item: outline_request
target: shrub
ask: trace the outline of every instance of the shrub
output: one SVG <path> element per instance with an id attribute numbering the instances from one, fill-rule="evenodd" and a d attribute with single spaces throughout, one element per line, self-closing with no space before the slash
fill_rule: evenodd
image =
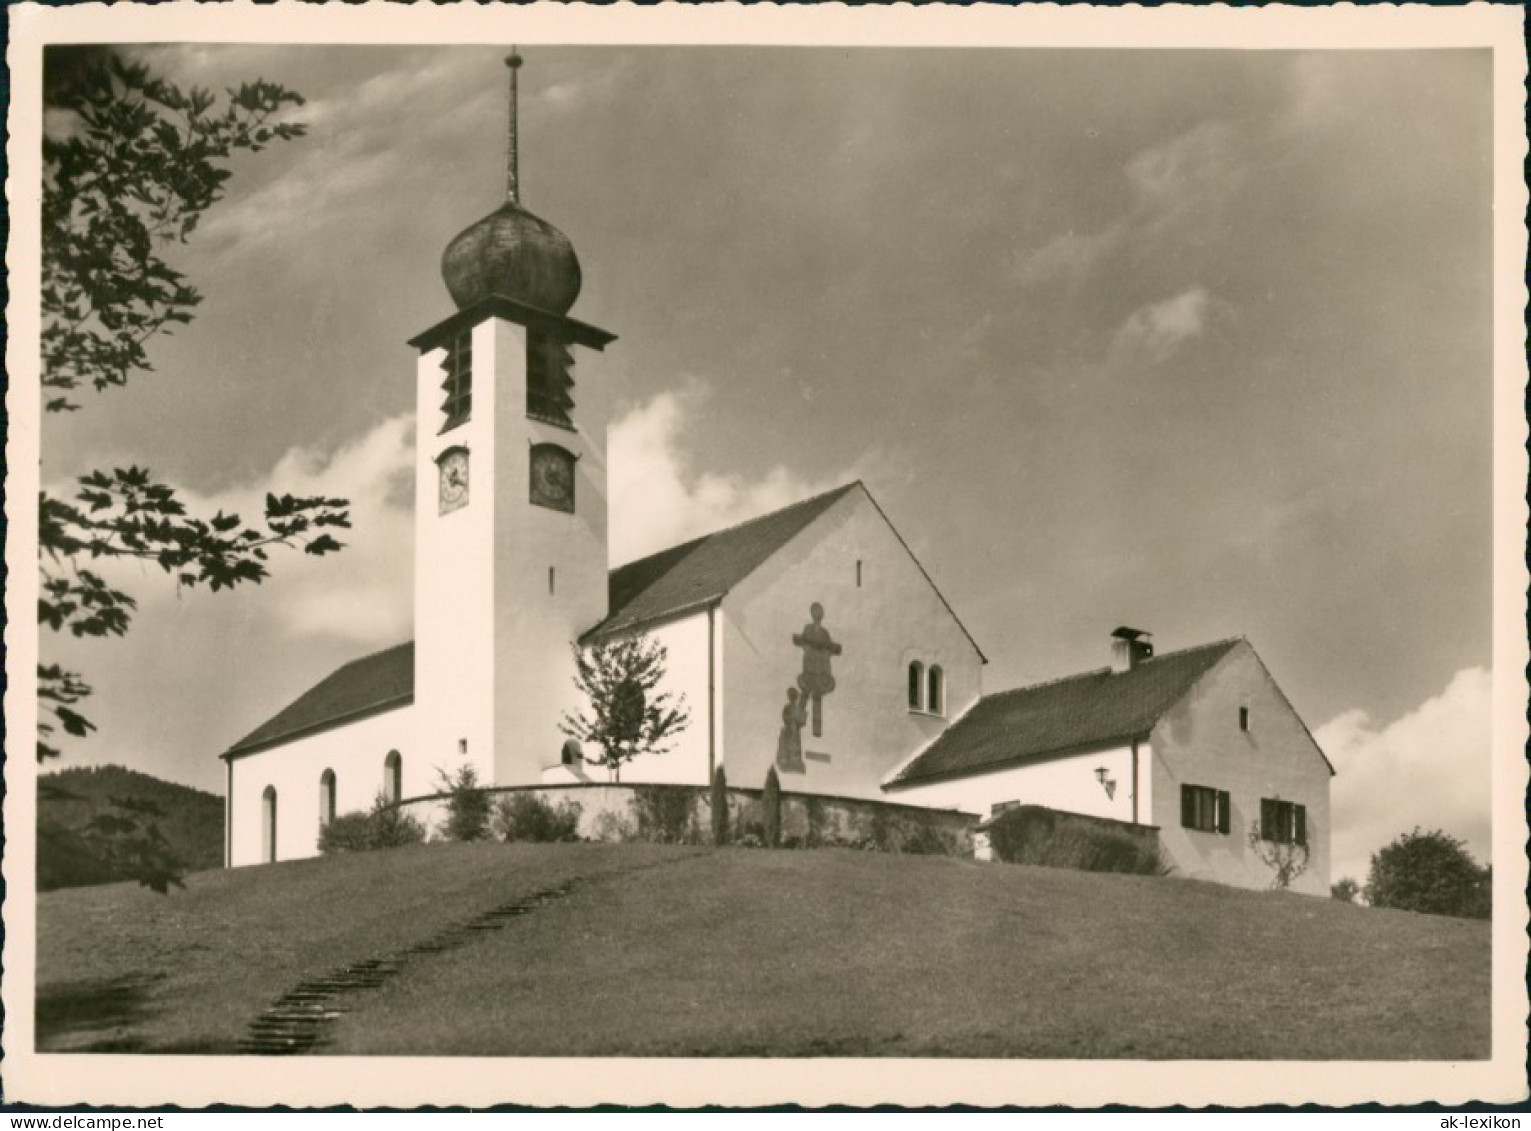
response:
<path id="1" fill-rule="evenodd" d="M 596 815 L 592 824 L 592 840 L 605 843 L 630 843 L 638 839 L 637 826 L 631 817 L 606 809 Z"/>
<path id="2" fill-rule="evenodd" d="M 779 777 L 774 767 L 771 767 L 766 777 L 763 795 L 763 819 L 762 840 L 766 847 L 773 848 L 781 847 L 781 793 Z"/>
<path id="3" fill-rule="evenodd" d="M 470 762 L 462 766 L 455 777 L 438 770 L 442 790 L 447 796 L 448 817 L 443 832 L 448 839 L 461 842 L 485 840 L 489 832 L 491 803 L 488 793 L 479 786 L 476 769 Z"/>
<path id="4" fill-rule="evenodd" d="M 1354 904 L 1361 892 L 1361 888 L 1357 881 L 1350 877 L 1344 877 L 1331 885 L 1331 897 L 1337 901 Z"/>
<path id="5" fill-rule="evenodd" d="M 950 855 L 950 846 L 947 840 L 935 829 L 928 824 L 922 822 L 913 824 L 911 830 L 905 834 L 898 848 L 899 853 L 918 855 Z M 883 848 L 874 838 L 868 847 Z"/>
<path id="6" fill-rule="evenodd" d="M 421 843 L 425 840 L 425 829 L 418 820 L 387 800 L 380 792 L 370 812 L 359 811 L 338 815 L 320 830 L 318 848 L 327 855 L 343 852 L 372 850 Z"/>
<path id="7" fill-rule="evenodd" d="M 639 839 L 654 843 L 694 843 L 697 838 L 692 826 L 693 801 L 690 789 L 655 785 L 635 786 L 633 796 L 637 819 L 637 832 Z"/>
<path id="8" fill-rule="evenodd" d="M 1287 890 L 1296 879 L 1307 871 L 1311 859 L 1308 845 L 1304 842 L 1293 840 L 1268 840 L 1258 820 L 1250 825 L 1247 838 L 1252 855 L 1273 870 L 1272 886 L 1273 890 Z"/>
<path id="9" fill-rule="evenodd" d="M 555 806 L 534 792 L 517 792 L 500 798 L 494 803 L 492 821 L 494 834 L 502 841 L 545 843 L 574 841 L 578 839 L 577 830 L 583 807 L 567 798 Z"/>
<path id="10" fill-rule="evenodd" d="M 1372 906 L 1410 910 L 1430 914 L 1489 919 L 1491 910 L 1491 870 L 1480 867 L 1466 850 L 1464 843 L 1438 830 L 1423 834 L 1417 827 L 1372 856 L 1365 894 Z"/>
<path id="11" fill-rule="evenodd" d="M 1161 876 L 1168 872 L 1156 839 L 1111 826 L 1036 806 L 1021 806 L 1005 812 L 991 822 L 989 832 L 994 857 L 1005 862 L 1072 868 L 1077 870 Z"/>
<path id="12" fill-rule="evenodd" d="M 720 847 L 728 843 L 728 799 L 726 777 L 723 766 L 718 766 L 713 774 L 710 791 L 710 809 L 711 829 L 713 844 Z"/>

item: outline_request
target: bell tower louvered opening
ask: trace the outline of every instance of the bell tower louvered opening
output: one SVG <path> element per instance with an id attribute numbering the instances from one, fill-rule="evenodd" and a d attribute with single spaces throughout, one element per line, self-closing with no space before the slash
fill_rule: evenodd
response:
<path id="1" fill-rule="evenodd" d="M 574 408 L 572 370 L 574 361 L 567 344 L 544 333 L 529 332 L 527 336 L 527 415 L 533 418 L 573 429 L 572 413 Z"/>

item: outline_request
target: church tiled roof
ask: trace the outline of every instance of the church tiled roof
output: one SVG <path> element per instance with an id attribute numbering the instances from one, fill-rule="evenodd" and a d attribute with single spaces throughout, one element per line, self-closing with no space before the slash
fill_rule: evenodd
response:
<path id="1" fill-rule="evenodd" d="M 1053 681 L 985 696 L 888 782 L 889 789 L 1041 761 L 1065 751 L 1144 736 L 1195 682 L 1241 641 L 1239 637 L 1152 657 L 1121 673 L 1104 668 Z"/>
<path id="2" fill-rule="evenodd" d="M 858 481 L 760 517 L 619 567 L 609 575 L 609 616 L 582 636 L 582 643 L 624 631 L 717 601 L 843 496 L 860 486 Z"/>
<path id="3" fill-rule="evenodd" d="M 321 729 L 412 702 L 414 689 L 414 643 L 410 641 L 347 663 L 308 691 L 283 710 L 233 745 L 224 757 L 247 753 Z"/>

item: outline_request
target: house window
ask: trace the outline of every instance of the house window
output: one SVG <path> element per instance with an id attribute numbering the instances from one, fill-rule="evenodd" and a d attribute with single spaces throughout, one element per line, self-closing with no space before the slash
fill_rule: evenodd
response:
<path id="1" fill-rule="evenodd" d="M 863 581 L 863 563 L 859 558 L 856 562 L 856 587 L 861 589 Z"/>
<path id="2" fill-rule="evenodd" d="M 1262 799 L 1260 823 L 1261 839 L 1273 843 L 1292 843 L 1307 846 L 1306 812 L 1304 806 L 1275 799 Z"/>
<path id="3" fill-rule="evenodd" d="M 389 752 L 385 759 L 384 768 L 384 792 L 386 801 L 391 804 L 399 802 L 402 798 L 402 761 L 399 752 L 395 750 Z"/>
<path id="4" fill-rule="evenodd" d="M 277 794 L 273 786 L 268 785 L 263 792 L 262 799 L 262 862 L 275 862 L 277 858 Z"/>
<path id="5" fill-rule="evenodd" d="M 1230 796 L 1228 792 L 1202 786 L 1181 785 L 1182 807 L 1182 826 L 1192 830 L 1225 834 L 1230 833 Z"/>
<path id="6" fill-rule="evenodd" d="M 471 331 L 464 331 L 456 336 L 446 349 L 442 367 L 444 375 L 442 386 L 444 397 L 442 408 L 445 421 L 440 431 L 444 432 L 456 427 L 470 419 L 472 394 L 472 358 Z"/>
<path id="7" fill-rule="evenodd" d="M 908 672 L 908 705 L 911 710 L 921 710 L 923 706 L 924 674 L 923 665 L 918 661 L 909 663 Z"/>
<path id="8" fill-rule="evenodd" d="M 572 356 L 564 343 L 539 333 L 529 333 L 527 339 L 527 414 L 540 420 L 572 428 L 572 411 L 574 404 L 572 396 L 573 380 L 569 372 L 572 365 Z"/>
<path id="9" fill-rule="evenodd" d="M 944 714 L 944 673 L 941 667 L 934 664 L 929 670 L 927 679 L 928 689 L 926 701 L 926 709 L 930 712 L 936 714 Z"/>
<path id="10" fill-rule="evenodd" d="M 1241 731 L 1247 732 L 1250 728 L 1250 711 L 1248 707 L 1239 707 L 1239 726 Z"/>
<path id="11" fill-rule="evenodd" d="M 336 809 L 336 776 L 333 770 L 327 768 L 320 777 L 320 794 L 319 817 L 321 828 L 328 826 L 335 819 Z"/>

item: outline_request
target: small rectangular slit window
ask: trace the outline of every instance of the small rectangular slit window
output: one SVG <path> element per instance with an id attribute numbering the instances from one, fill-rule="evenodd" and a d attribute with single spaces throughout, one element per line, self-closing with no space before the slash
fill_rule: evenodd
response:
<path id="1" fill-rule="evenodd" d="M 548 570 L 548 589 L 549 595 L 555 595 L 555 567 L 550 566 Z"/>
<path id="2" fill-rule="evenodd" d="M 1249 708 L 1245 707 L 1239 707 L 1239 725 L 1241 731 L 1249 731 L 1250 713 Z"/>
<path id="3" fill-rule="evenodd" d="M 862 581 L 863 575 L 862 566 L 862 562 L 859 558 L 856 562 L 856 584 L 857 588 L 862 587 Z"/>

